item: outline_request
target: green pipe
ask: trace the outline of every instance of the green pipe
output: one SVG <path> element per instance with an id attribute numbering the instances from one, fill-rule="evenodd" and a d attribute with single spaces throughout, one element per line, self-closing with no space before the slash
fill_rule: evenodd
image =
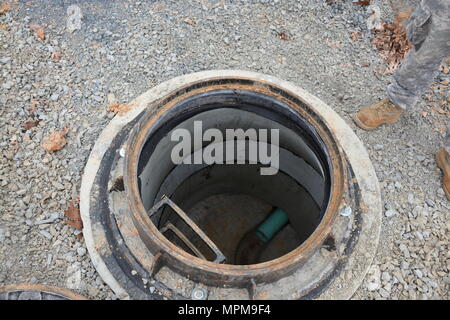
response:
<path id="1" fill-rule="evenodd" d="M 288 214 L 281 209 L 277 207 L 272 213 L 269 217 L 264 220 L 258 228 L 256 232 L 258 236 L 263 242 L 267 242 L 271 240 L 275 234 L 283 228 L 289 221 Z"/>

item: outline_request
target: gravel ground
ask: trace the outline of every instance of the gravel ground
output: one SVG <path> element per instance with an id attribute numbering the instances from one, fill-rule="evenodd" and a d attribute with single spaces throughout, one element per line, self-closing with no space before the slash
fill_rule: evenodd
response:
<path id="1" fill-rule="evenodd" d="M 441 71 L 433 87 L 416 107 L 397 123 L 371 132 L 364 132 L 355 128 L 349 117 L 360 107 L 375 102 L 384 97 L 384 89 L 391 76 L 381 74 L 386 67 L 370 42 L 372 36 L 365 24 L 368 14 L 365 8 L 353 5 L 350 1 L 268 0 L 254 1 L 210 0 L 168 1 L 91 1 L 47 0 L 43 1 L 17 1 L 7 14 L 0 17 L 0 61 L 0 285 L 21 282 L 45 283 L 70 288 L 90 298 L 115 299 L 114 295 L 97 274 L 90 261 L 83 240 L 76 237 L 77 231 L 66 225 L 61 218 L 70 201 L 78 196 L 82 171 L 97 136 L 114 115 L 107 110 L 107 96 L 113 94 L 119 102 L 127 102 L 156 84 L 179 75 L 207 69 L 245 69 L 270 74 L 293 82 L 319 97 L 346 119 L 366 145 L 380 180 L 385 208 L 380 247 L 367 279 L 355 295 L 354 299 L 449 299 L 450 267 L 449 233 L 450 227 L 450 206 L 440 186 L 441 176 L 434 162 L 434 154 L 443 141 L 446 115 L 431 109 L 435 101 L 448 100 L 448 86 L 438 84 L 450 77 Z M 67 145 L 61 150 L 51 154 L 42 150 L 41 143 L 52 131 L 68 128 Z M 81 29 L 71 33 L 66 30 L 67 7 L 77 3 L 83 14 Z M 38 39 L 29 24 L 39 24 L 46 33 L 45 41 Z M 383 19 L 392 20 L 392 8 L 381 3 Z M 26 130 L 23 123 L 39 118 L 38 126 Z M 353 30 L 361 31 L 361 39 L 354 41 L 349 36 Z M 418 1 L 405 1 L 411 6 Z"/>

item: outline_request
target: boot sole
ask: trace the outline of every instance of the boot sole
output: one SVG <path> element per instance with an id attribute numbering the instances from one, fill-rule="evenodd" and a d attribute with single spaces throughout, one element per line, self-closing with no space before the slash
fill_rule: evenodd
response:
<path id="1" fill-rule="evenodd" d="M 440 168 L 443 173 L 444 177 L 444 180 L 446 176 L 448 180 L 449 178 L 450 180 L 450 166 L 445 158 L 446 158 L 446 155 L 442 147 L 436 154 L 436 161 L 438 168 Z M 443 182 L 443 189 L 448 199 L 449 201 L 450 199 L 450 189 Z"/>

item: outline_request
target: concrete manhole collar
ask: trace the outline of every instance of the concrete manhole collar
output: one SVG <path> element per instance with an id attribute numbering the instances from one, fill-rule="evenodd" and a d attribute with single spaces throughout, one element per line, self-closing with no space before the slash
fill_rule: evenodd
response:
<path id="1" fill-rule="evenodd" d="M 375 173 L 362 143 L 340 117 L 320 100 L 291 83 L 269 76 L 245 71 L 204 71 L 179 77 L 158 85 L 130 103 L 131 111 L 114 118 L 101 134 L 92 151 L 83 176 L 80 205 L 87 247 L 97 271 L 119 297 L 137 299 L 187 298 L 200 299 L 302 299 L 322 298 L 349 299 L 361 283 L 376 251 L 381 223 L 380 191 Z M 201 123 L 204 130 L 215 129 L 219 134 L 229 129 L 277 129 L 279 142 L 279 170 L 276 174 L 263 176 L 255 173 L 262 168 L 261 163 L 219 164 L 174 164 L 170 155 L 177 142 L 170 139 L 177 130 L 187 130 L 189 136 L 196 134 L 195 123 Z M 271 212 L 282 212 L 286 220 L 260 252 L 251 259 L 240 254 L 241 239 L 265 221 Z M 191 151 L 193 158 L 213 143 L 194 143 Z M 242 141 L 242 146 L 249 147 L 252 137 Z M 231 162 L 236 163 L 238 158 L 235 152 Z"/>

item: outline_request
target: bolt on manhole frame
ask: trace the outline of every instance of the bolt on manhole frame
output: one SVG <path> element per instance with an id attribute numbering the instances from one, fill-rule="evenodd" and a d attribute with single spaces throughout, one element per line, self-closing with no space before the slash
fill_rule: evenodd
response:
<path id="1" fill-rule="evenodd" d="M 293 299 L 309 298 L 328 299 L 349 299 L 361 283 L 371 263 L 377 247 L 381 223 L 381 205 L 378 181 L 364 146 L 345 122 L 330 108 L 317 98 L 289 82 L 270 76 L 252 72 L 233 70 L 217 70 L 185 75 L 167 81 L 151 89 L 130 103 L 132 107 L 128 113 L 114 118 L 104 130 L 94 146 L 84 172 L 80 197 L 80 207 L 86 243 L 95 267 L 105 281 L 120 298 L 144 299 L 181 298 L 191 297 L 193 287 L 206 290 L 208 298 L 261 299 L 270 298 Z M 279 258 L 246 270 L 234 265 L 222 265 L 218 273 L 213 263 L 193 257 L 166 240 L 152 223 L 145 222 L 134 175 L 135 167 L 130 159 L 136 161 L 140 148 L 130 148 L 130 141 L 143 143 L 145 135 L 135 127 L 142 117 L 150 118 L 170 105 L 170 96 L 174 102 L 182 98 L 188 87 L 200 90 L 211 90 L 232 85 L 273 95 L 284 100 L 286 95 L 294 98 L 308 108 L 296 109 L 318 130 L 324 130 L 320 134 L 330 152 L 337 178 L 333 180 L 332 200 L 322 221 L 312 236 L 293 252 Z M 117 202 L 117 197 L 106 194 L 118 178 L 123 179 L 127 197 Z M 185 277 L 185 289 L 190 292 L 178 292 L 169 284 L 174 278 Z M 309 280 L 301 280 L 298 276 L 309 267 Z M 170 270 L 164 270 L 163 275 L 156 277 L 164 265 L 170 265 Z M 202 276 L 212 274 L 213 281 L 202 281 Z M 134 134 L 135 140 L 128 138 L 138 131 L 142 134 Z M 148 235 L 153 236 L 148 247 Z M 165 250 L 157 250 L 163 244 Z M 155 108 L 155 112 L 149 112 L 150 108 Z M 217 276 L 224 273 L 224 277 Z"/>

